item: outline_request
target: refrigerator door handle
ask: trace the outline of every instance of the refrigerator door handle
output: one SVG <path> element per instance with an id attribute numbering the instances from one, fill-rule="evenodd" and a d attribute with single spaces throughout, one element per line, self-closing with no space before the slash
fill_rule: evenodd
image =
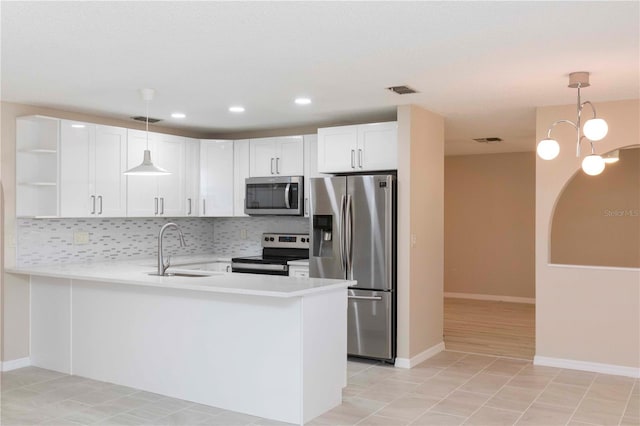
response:
<path id="1" fill-rule="evenodd" d="M 377 301 L 382 300 L 382 297 L 380 296 L 355 296 L 349 295 L 348 298 L 349 299 L 364 300 L 368 300 Z"/>
<path id="2" fill-rule="evenodd" d="M 290 201 L 290 193 L 291 185 L 292 184 L 288 183 L 285 188 L 284 196 L 285 200 L 285 205 L 287 209 L 290 209 L 291 208 Z"/>
<path id="3" fill-rule="evenodd" d="M 346 223 L 346 244 L 347 276 L 348 279 L 353 279 L 353 223 L 352 225 L 353 217 L 353 213 L 352 196 L 347 194 L 346 203 L 345 221 Z"/>
<path id="4" fill-rule="evenodd" d="M 392 190 L 392 183 L 391 179 L 387 179 L 387 185 L 385 188 L 385 251 L 386 278 L 387 282 L 386 288 L 391 289 L 393 285 L 393 263 L 392 250 L 393 228 L 392 217 L 393 213 Z"/>
<path id="5" fill-rule="evenodd" d="M 345 279 L 346 277 L 346 272 L 345 247 L 345 212 L 346 196 L 342 195 L 340 208 L 339 229 L 340 234 L 339 238 L 340 258 L 342 268 L 345 272 Z"/>

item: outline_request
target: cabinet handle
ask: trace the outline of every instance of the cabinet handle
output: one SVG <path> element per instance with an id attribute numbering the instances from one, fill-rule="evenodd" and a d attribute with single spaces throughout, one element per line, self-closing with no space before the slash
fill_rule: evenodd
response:
<path id="1" fill-rule="evenodd" d="M 351 167 L 354 168 L 355 168 L 355 150 L 352 149 L 351 152 Z"/>
<path id="2" fill-rule="evenodd" d="M 226 268 L 226 272 L 230 272 L 230 265 L 227 265 Z"/>
<path id="3" fill-rule="evenodd" d="M 154 214 L 157 215 L 158 215 L 158 197 L 154 197 L 155 210 Z"/>
<path id="4" fill-rule="evenodd" d="M 280 174 L 279 165 L 280 158 L 278 157 L 276 157 L 276 174 Z"/>
<path id="5" fill-rule="evenodd" d="M 103 206 L 102 201 L 103 197 L 101 195 L 96 198 L 98 198 L 99 206 L 98 214 L 101 215 L 103 212 Z"/>
<path id="6" fill-rule="evenodd" d="M 358 149 L 358 159 L 359 167 L 362 168 L 363 168 L 363 151 L 362 149 Z"/>
<path id="7" fill-rule="evenodd" d="M 160 204 L 161 208 L 160 213 L 162 216 L 164 213 L 164 197 L 161 197 L 160 200 Z"/>
<path id="8" fill-rule="evenodd" d="M 90 197 L 92 201 L 92 207 L 91 214 L 95 214 L 96 212 L 96 197 L 95 195 L 91 195 L 91 197 Z"/>
<path id="9" fill-rule="evenodd" d="M 270 173 L 273 174 L 274 174 L 274 158 L 271 158 L 270 169 Z"/>
<path id="10" fill-rule="evenodd" d="M 186 214 L 191 215 L 192 213 L 192 199 L 190 198 L 186 199 L 188 200 L 188 213 Z"/>
<path id="11" fill-rule="evenodd" d="M 203 211 L 203 215 L 206 215 L 206 199 L 203 199 L 202 201 Z"/>

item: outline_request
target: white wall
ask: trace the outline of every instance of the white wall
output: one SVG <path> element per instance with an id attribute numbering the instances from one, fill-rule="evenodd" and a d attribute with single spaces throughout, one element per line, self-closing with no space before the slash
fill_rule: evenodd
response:
<path id="1" fill-rule="evenodd" d="M 551 220 L 557 199 L 566 183 L 579 168 L 581 160 L 575 157 L 575 132 L 570 126 L 556 126 L 553 135 L 561 144 L 561 154 L 553 161 L 536 160 L 536 363 L 546 358 L 602 364 L 640 375 L 640 270 L 634 269 L 595 267 L 563 267 L 548 264 Z M 597 153 L 602 153 L 621 147 L 637 144 L 640 140 L 639 119 L 640 115 L 639 100 L 596 103 L 598 115 L 606 119 L 609 125 L 609 135 L 596 144 Z M 536 133 L 537 140 L 544 138 L 549 124 L 559 119 L 576 119 L 575 105 L 537 108 Z"/>

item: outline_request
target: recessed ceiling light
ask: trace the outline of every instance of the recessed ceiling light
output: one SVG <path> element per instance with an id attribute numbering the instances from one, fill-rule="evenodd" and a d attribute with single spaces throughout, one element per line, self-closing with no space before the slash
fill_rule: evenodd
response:
<path id="1" fill-rule="evenodd" d="M 85 128 L 85 125 L 83 124 L 72 124 L 71 127 L 74 128 Z"/>
<path id="2" fill-rule="evenodd" d="M 245 108 L 241 106 L 231 106 L 230 108 L 229 106 L 229 111 L 232 112 L 236 113 L 240 113 L 245 111 Z"/>
<path id="3" fill-rule="evenodd" d="M 172 119 L 173 118 L 182 119 L 186 117 L 186 114 L 178 112 L 175 112 L 171 114 Z"/>
<path id="4" fill-rule="evenodd" d="M 307 98 L 299 97 L 301 98 L 296 98 L 294 102 L 299 105 L 307 105 L 311 103 L 311 99 Z"/>

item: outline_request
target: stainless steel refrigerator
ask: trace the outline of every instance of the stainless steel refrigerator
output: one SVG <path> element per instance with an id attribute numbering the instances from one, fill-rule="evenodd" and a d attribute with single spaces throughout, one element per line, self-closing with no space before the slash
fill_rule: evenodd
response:
<path id="1" fill-rule="evenodd" d="M 396 179 L 393 174 L 378 175 L 354 175 L 311 179 L 311 243 L 309 263 L 311 277 L 357 280 L 357 285 L 348 289 L 348 355 L 378 359 L 393 363 L 396 353 Z"/>

